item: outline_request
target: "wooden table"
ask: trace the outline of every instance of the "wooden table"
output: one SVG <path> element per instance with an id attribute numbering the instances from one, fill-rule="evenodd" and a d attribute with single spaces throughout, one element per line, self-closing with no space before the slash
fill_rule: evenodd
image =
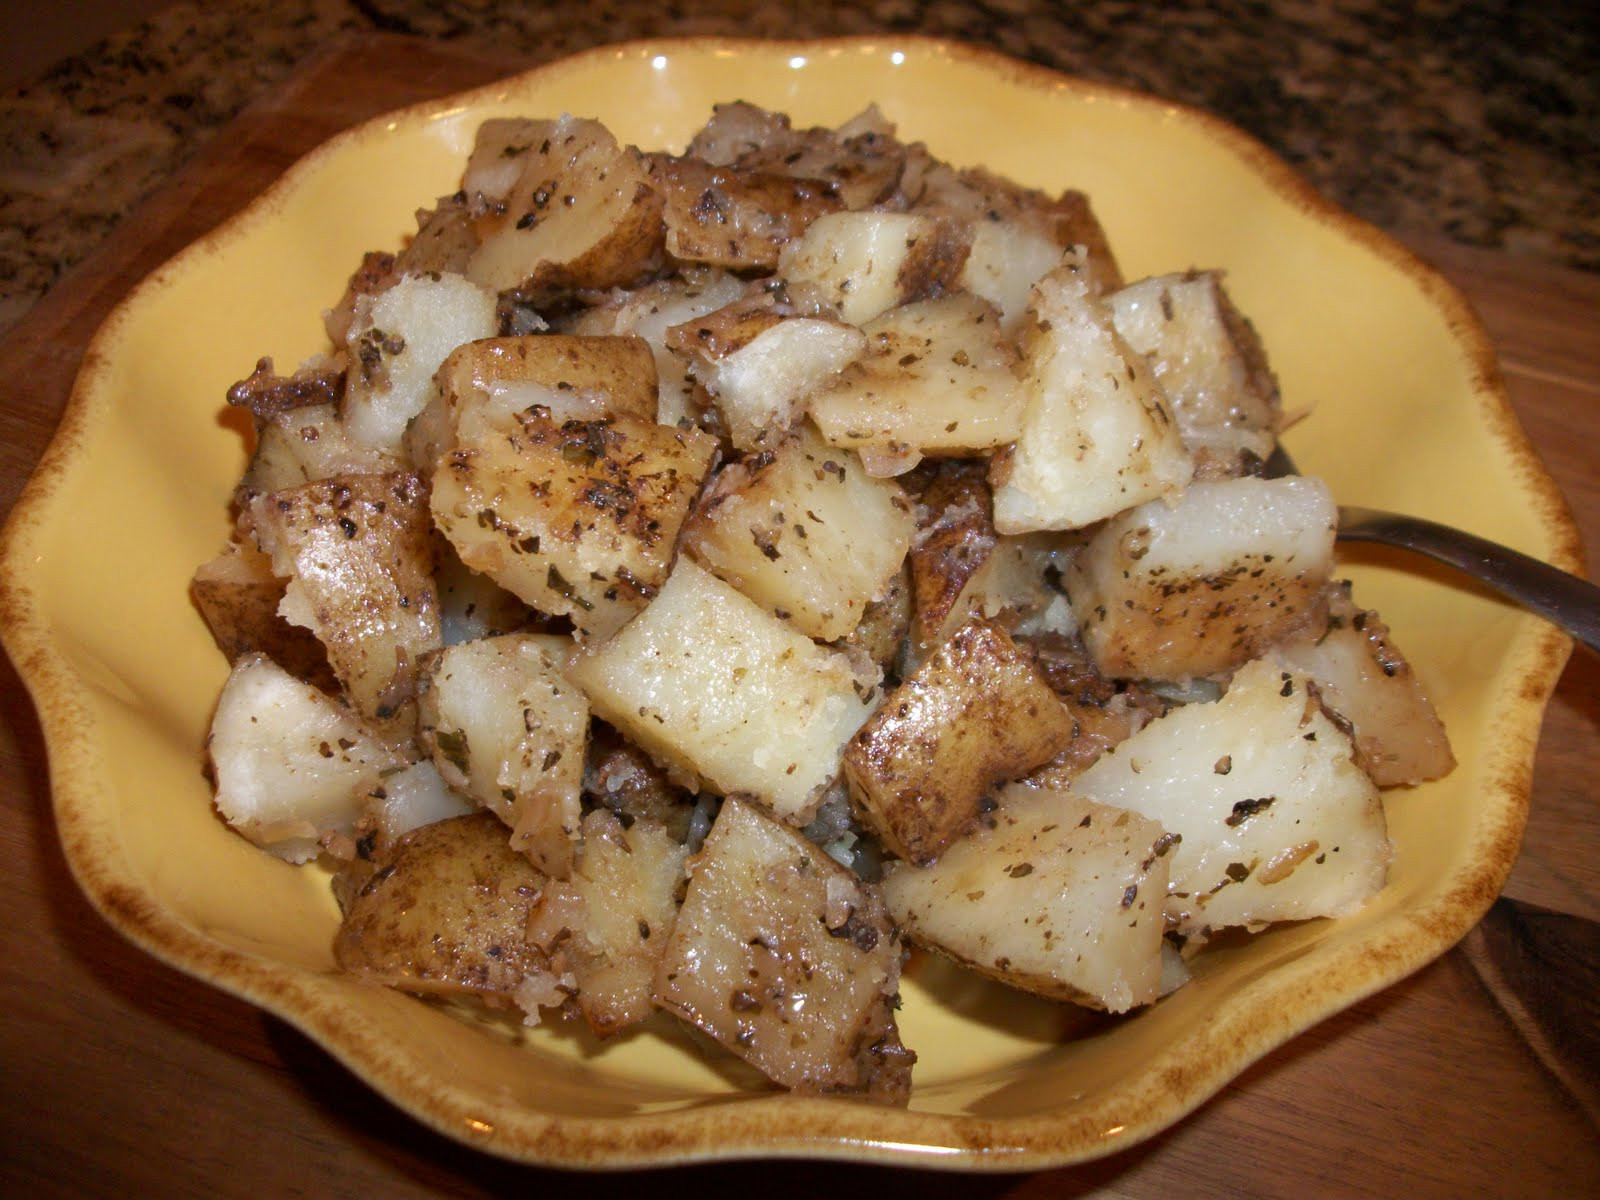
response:
<path id="1" fill-rule="evenodd" d="M 121 940 L 79 895 L 53 835 L 46 761 L 35 716 L 12 667 L 0 662 L 0 842 L 15 904 L 0 933 L 0 1190 L 7 1195 L 490 1195 L 584 1188 L 633 1193 L 646 1186 L 759 1187 L 767 1197 L 874 1195 L 903 1188 L 937 1196 L 1600 1195 L 1595 927 L 1558 916 L 1522 929 L 1588 953 L 1547 967 L 1553 994 L 1587 1002 L 1589 1023 L 1551 1059 L 1568 1064 L 1565 1086 L 1546 1066 L 1479 977 L 1520 908 L 1505 903 L 1458 949 L 1406 981 L 1332 1019 L 1252 1067 L 1190 1119 L 1152 1141 L 1094 1165 L 1028 1176 L 962 1176 L 821 1164 L 727 1165 L 588 1179 L 512 1166 L 464 1149 L 412 1123 L 286 1025 L 157 963 Z M 0 510 L 8 510 L 55 426 L 85 341 L 110 307 L 143 274 L 254 196 L 298 155 L 340 128 L 387 108 L 483 82 L 518 66 L 397 39 L 371 38 L 334 48 L 241 118 L 63 282 L 0 345 L 0 373 L 9 399 L 0 415 Z M 1600 280 L 1438 242 L 1416 243 L 1475 303 L 1497 344 L 1513 404 L 1576 512 L 1591 563 L 1600 550 Z M 1600 920 L 1600 657 L 1576 651 L 1550 706 L 1537 759 L 1531 824 L 1506 896 L 1559 913 Z"/>

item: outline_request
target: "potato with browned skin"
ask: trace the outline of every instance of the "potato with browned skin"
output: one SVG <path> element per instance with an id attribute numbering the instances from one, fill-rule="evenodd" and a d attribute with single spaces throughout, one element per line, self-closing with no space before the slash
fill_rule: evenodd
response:
<path id="1" fill-rule="evenodd" d="M 1263 479 L 1246 477 L 1193 484 L 1176 504 L 1152 501 L 1102 524 L 1068 569 L 1064 581 L 1085 642 L 1097 667 L 1108 676 L 1181 681 L 1237 668 L 1310 621 L 1332 569 L 1337 512 L 1324 482 L 1309 478 Z"/>
<path id="2" fill-rule="evenodd" d="M 914 1056 L 901 1047 L 894 1019 L 902 952 L 899 937 L 875 891 L 798 834 L 739 799 L 726 800 L 701 851 L 690 863 L 690 883 L 654 983 L 654 1001 L 704 1032 L 787 1088 L 803 1092 L 854 1093 L 904 1103 Z"/>
<path id="3" fill-rule="evenodd" d="M 517 415 L 538 406 L 559 422 L 626 416 L 655 420 L 657 380 L 654 355 L 640 338 L 543 334 L 481 339 L 456 347 L 435 373 L 433 396 L 407 432 L 406 446 L 416 469 L 431 476 L 440 458 L 462 438 L 475 439 L 495 429 L 515 430 Z"/>
<path id="4" fill-rule="evenodd" d="M 824 182 L 849 210 L 892 204 L 905 167 L 908 149 L 897 141 L 892 127 L 873 105 L 835 129 L 818 128 L 794 129 L 788 116 L 741 101 L 716 105 L 710 118 L 689 144 L 688 154 L 718 166 L 726 165 Z"/>
<path id="5" fill-rule="evenodd" d="M 526 938 L 526 924 L 546 883 L 545 876 L 506 844 L 503 825 L 489 813 L 477 813 L 425 825 L 378 849 L 373 859 L 350 867 L 364 880 L 351 893 L 333 948 L 340 968 L 359 977 L 411 992 L 435 996 L 472 995 L 509 1006 L 527 976 L 546 967 L 543 954 Z"/>
<path id="6" fill-rule="evenodd" d="M 1328 615 L 1325 622 L 1315 620 L 1272 650 L 1271 657 L 1286 668 L 1311 677 L 1323 708 L 1350 733 L 1358 762 L 1379 787 L 1415 784 L 1447 775 L 1456 763 L 1446 731 L 1412 666 L 1395 645 L 1390 630 L 1377 613 L 1354 605 L 1347 582 L 1331 584 L 1327 590 Z"/>
<path id="7" fill-rule="evenodd" d="M 484 573 L 543 613 L 569 617 L 585 635 L 607 636 L 641 609 L 664 583 L 674 558 L 676 537 L 716 453 L 715 439 L 694 429 L 673 429 L 633 417 L 561 422 L 538 411 L 516 414 L 511 428 L 486 427 L 469 436 L 462 435 L 435 472 L 431 497 L 432 516 L 467 566 Z"/>
<path id="8" fill-rule="evenodd" d="M 219 647 L 231 663 L 252 652 L 261 652 L 292 674 L 330 690 L 336 686 L 323 645 L 309 628 L 289 623 L 279 612 L 288 581 L 273 574 L 270 558 L 248 541 L 230 543 L 222 553 L 198 567 L 191 583 L 191 595 Z"/>
<path id="9" fill-rule="evenodd" d="M 529 122 L 500 147 L 501 171 L 515 163 L 515 179 L 479 221 L 480 244 L 467 265 L 466 277 L 495 293 L 513 292 L 522 300 L 537 305 L 570 289 L 626 286 L 644 281 L 658 265 L 663 245 L 662 200 L 637 149 L 620 146 L 600 122 L 565 116 L 555 120 Z"/>
<path id="10" fill-rule="evenodd" d="M 729 166 L 716 166 L 691 156 L 649 155 L 647 166 L 664 199 L 665 249 L 674 260 L 740 271 L 770 271 L 776 266 L 782 246 L 802 233 L 816 217 L 842 209 L 843 202 L 827 182 Z"/>
<path id="11" fill-rule="evenodd" d="M 1028 653 L 996 626 L 976 616 L 894 690 L 851 740 L 843 758 L 852 801 L 864 824 L 897 856 L 922 865 L 933 860 L 977 817 L 982 801 L 999 782 L 1022 777 L 1049 760 L 1073 737 L 1073 722 Z"/>
<path id="12" fill-rule="evenodd" d="M 344 475 L 259 496 L 249 509 L 257 539 L 272 558 L 273 572 L 290 580 L 280 612 L 293 623 L 310 628 L 325 645 L 333 671 L 358 712 L 370 719 L 390 718 L 414 697 L 418 661 L 442 644 L 432 565 L 427 500 L 421 481 L 411 473 Z"/>

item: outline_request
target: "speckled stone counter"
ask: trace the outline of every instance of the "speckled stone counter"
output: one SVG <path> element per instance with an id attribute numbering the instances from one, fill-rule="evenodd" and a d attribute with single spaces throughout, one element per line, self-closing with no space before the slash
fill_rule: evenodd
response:
<path id="1" fill-rule="evenodd" d="M 1506 0 L 1427 0 L 1406 6 L 1375 0 L 1204 3 L 1197 0 L 1107 0 L 1078 4 L 1025 0 L 666 0 L 594 0 L 582 6 L 493 0 L 219 0 L 181 5 L 66 62 L 0 99 L 0 332 L 18 320 L 67 268 L 90 252 L 130 207 L 172 175 L 220 126 L 330 37 L 359 29 L 411 34 L 547 61 L 592 45 L 636 37 L 708 34 L 789 37 L 913 31 L 977 43 L 1083 77 L 1126 85 L 1215 112 L 1263 140 L 1343 206 L 1392 232 L 1430 234 L 1600 272 L 1600 17 L 1592 6 Z"/>

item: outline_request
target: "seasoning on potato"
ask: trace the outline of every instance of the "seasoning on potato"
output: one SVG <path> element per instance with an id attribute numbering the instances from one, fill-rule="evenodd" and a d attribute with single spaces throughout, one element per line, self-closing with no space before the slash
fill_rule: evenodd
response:
<path id="1" fill-rule="evenodd" d="M 285 376 L 264 356 L 228 394 L 255 417 L 256 450 L 235 494 L 235 536 L 195 577 L 195 601 L 232 663 L 209 738 L 219 812 L 245 838 L 291 862 L 329 859 L 343 919 L 333 950 L 342 969 L 423 996 L 469 997 L 525 1015 L 581 1018 L 599 1036 L 681 1020 L 787 1089 L 907 1104 L 916 1054 L 897 1029 L 900 972 L 913 947 L 942 954 L 1010 987 L 1119 1014 L 1158 1002 L 1217 930 L 1350 914 L 1385 884 L 1389 853 L 1380 788 L 1435 778 L 1454 766 L 1443 727 L 1389 629 L 1333 577 L 1334 506 L 1320 481 L 1256 479 L 1284 419 L 1266 349 L 1216 271 L 1192 268 L 1127 283 L 1087 196 L 1047 193 L 935 157 L 871 108 L 837 128 L 796 129 L 787 117 L 742 102 L 719 106 L 683 154 L 626 145 L 598 121 L 571 116 L 486 121 L 455 192 L 423 211 L 407 244 L 368 252 L 326 314 L 327 347 Z"/>

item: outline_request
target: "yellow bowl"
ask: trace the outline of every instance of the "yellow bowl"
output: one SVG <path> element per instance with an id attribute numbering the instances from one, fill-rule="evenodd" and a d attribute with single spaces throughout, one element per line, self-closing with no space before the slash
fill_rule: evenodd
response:
<path id="1" fill-rule="evenodd" d="M 186 598 L 190 573 L 225 540 L 228 495 L 245 462 L 242 438 L 219 417 L 223 392 L 265 353 L 292 364 L 322 345 L 321 315 L 364 250 L 397 245 L 418 206 L 454 189 L 477 122 L 492 115 L 593 115 L 641 147 L 681 147 L 715 102 L 743 97 L 813 123 L 838 123 L 873 101 L 911 138 L 959 164 L 982 164 L 1035 186 L 1088 190 L 1130 277 L 1196 266 L 1226 268 L 1232 294 L 1261 331 L 1291 408 L 1314 410 L 1290 440 L 1305 469 L 1328 476 L 1341 498 L 1446 519 L 1572 568 L 1580 561 L 1575 529 L 1508 409 L 1485 336 L 1458 294 L 1396 244 L 1329 205 L 1253 141 L 1196 112 L 938 41 L 891 38 L 803 43 L 676 41 L 608 48 L 361 126 L 309 156 L 243 214 L 154 273 L 111 316 L 90 349 L 60 432 L 6 528 L 0 626 L 40 710 L 51 759 L 59 832 L 77 879 L 110 922 L 153 954 L 289 1020 L 402 1108 L 448 1134 L 506 1157 L 555 1165 L 620 1166 L 773 1154 L 1008 1170 L 1066 1163 L 1119 1150 L 1182 1117 L 1264 1052 L 1441 954 L 1474 923 L 1496 894 L 1518 849 L 1541 710 L 1566 656 L 1565 638 L 1480 594 L 1383 566 L 1356 567 L 1357 596 L 1384 612 L 1436 699 L 1461 759 L 1449 779 L 1387 798 L 1396 858 L 1390 887 L 1358 917 L 1278 928 L 1204 957 L 1193 984 L 1139 1016 L 1075 1029 L 1068 1012 L 917 961 L 908 972 L 902 1031 L 920 1056 L 909 1110 L 771 1093 L 665 1028 L 601 1045 L 563 1028 L 521 1032 L 354 982 L 336 972 L 329 948 L 337 917 L 324 872 L 288 867 L 232 835 L 214 816 L 201 770 L 203 737 L 226 666 Z"/>

